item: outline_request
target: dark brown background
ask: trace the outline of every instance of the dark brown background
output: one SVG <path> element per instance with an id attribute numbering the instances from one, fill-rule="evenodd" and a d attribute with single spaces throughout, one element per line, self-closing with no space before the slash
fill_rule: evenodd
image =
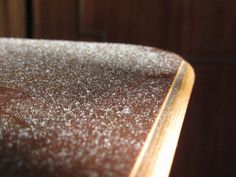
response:
<path id="1" fill-rule="evenodd" d="M 163 48 L 170 50 L 182 55 L 194 66 L 196 74 L 196 81 L 192 96 L 185 120 L 171 174 L 170 177 L 232 177 L 236 176 L 236 169 L 235 165 L 236 153 L 236 113 L 235 109 L 236 91 L 236 0 L 31 0 L 0 0 L 0 36 L 57 39 L 117 42 L 139 44 Z"/>

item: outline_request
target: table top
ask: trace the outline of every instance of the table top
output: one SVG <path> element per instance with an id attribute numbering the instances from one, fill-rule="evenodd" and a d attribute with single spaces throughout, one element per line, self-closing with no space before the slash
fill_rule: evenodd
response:
<path id="1" fill-rule="evenodd" d="M 136 176 L 168 176 L 181 127 L 194 80 L 194 74 L 191 66 L 178 55 L 154 48 L 134 45 L 119 44 L 64 41 L 13 39 L 1 38 L 0 43 L 0 166 L 0 176 L 34 176 L 39 174 L 43 176 Z"/>

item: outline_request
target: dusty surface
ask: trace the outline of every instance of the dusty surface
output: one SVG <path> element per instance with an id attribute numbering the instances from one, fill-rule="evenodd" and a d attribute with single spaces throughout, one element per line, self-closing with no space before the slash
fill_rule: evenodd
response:
<path id="1" fill-rule="evenodd" d="M 93 177 L 102 176 L 127 176 L 131 169 L 143 144 L 153 122 L 157 115 L 176 73 L 181 60 L 178 56 L 151 48 L 138 46 L 126 45 L 58 41 L 6 39 L 0 39 L 0 176 L 82 176 L 89 176 Z"/>

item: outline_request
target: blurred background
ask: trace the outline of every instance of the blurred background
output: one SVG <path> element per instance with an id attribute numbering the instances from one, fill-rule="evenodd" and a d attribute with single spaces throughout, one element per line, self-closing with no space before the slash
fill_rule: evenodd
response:
<path id="1" fill-rule="evenodd" d="M 56 39 L 127 43 L 144 45 L 162 48 L 173 51 L 181 55 L 195 67 L 196 76 L 196 81 L 181 134 L 170 177 L 236 177 L 236 168 L 235 164 L 236 156 L 236 43 L 236 0 L 115 0 L 0 0 L 0 37 L 12 37 Z"/>

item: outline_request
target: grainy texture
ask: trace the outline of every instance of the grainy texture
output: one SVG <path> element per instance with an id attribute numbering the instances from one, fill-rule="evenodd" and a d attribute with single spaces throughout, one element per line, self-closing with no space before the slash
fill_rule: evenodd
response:
<path id="1" fill-rule="evenodd" d="M 178 69 L 181 59 L 176 55 L 152 48 L 139 46 L 111 44 L 37 40 L 1 39 L 0 44 L 0 176 L 121 176 L 127 176 L 132 168 L 149 131 L 158 113 Z"/>

